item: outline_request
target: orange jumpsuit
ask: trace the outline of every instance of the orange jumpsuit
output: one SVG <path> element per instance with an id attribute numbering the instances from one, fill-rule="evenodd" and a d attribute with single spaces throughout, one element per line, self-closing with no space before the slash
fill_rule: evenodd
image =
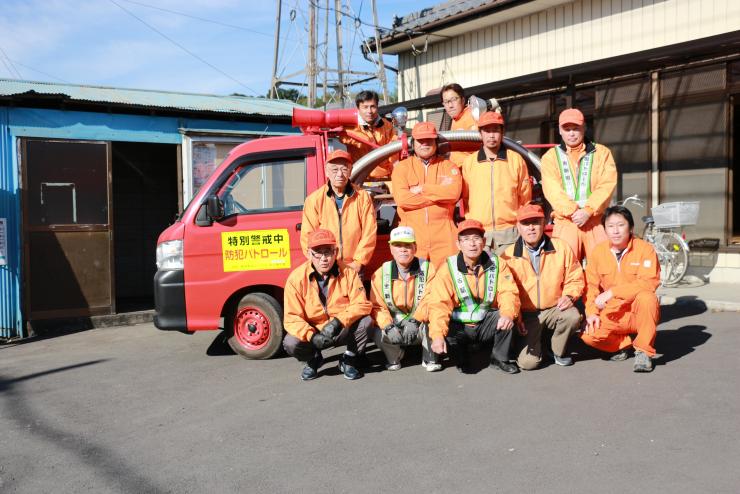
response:
<path id="1" fill-rule="evenodd" d="M 446 262 L 438 269 L 430 288 L 428 306 L 429 328 L 429 337 L 433 339 L 447 336 L 449 329 L 449 321 L 453 310 L 461 304 L 452 274 Z M 492 309 L 498 309 L 501 316 L 506 316 L 513 320 L 518 318 L 520 311 L 520 300 L 517 286 L 511 271 L 506 262 L 498 257 L 498 280 Z M 477 277 L 468 271 L 464 274 L 472 296 L 476 302 L 482 301 L 485 295 L 485 279 L 487 273 L 485 264 L 478 272 Z M 458 269 L 462 261 L 462 254 L 458 254 Z"/>
<path id="2" fill-rule="evenodd" d="M 397 136 L 391 123 L 385 119 L 381 119 L 379 125 L 372 127 L 365 125 L 345 129 L 346 134 L 339 136 L 339 141 L 346 145 L 348 151 L 352 157 L 353 163 L 360 159 L 375 148 L 372 147 L 358 140 L 353 139 L 353 136 L 357 136 L 367 141 L 375 143 L 380 146 L 390 143 L 392 141 L 397 140 Z M 385 161 L 377 165 L 370 173 L 367 180 L 390 178 L 393 169 L 393 165 L 397 160 L 397 156 L 392 156 Z"/>
<path id="3" fill-rule="evenodd" d="M 566 191 L 558 160 L 558 150 L 554 148 L 548 150 L 542 158 L 541 165 L 543 193 L 552 207 L 555 218 L 553 237 L 562 239 L 570 245 L 579 260 L 583 259 L 599 243 L 608 239 L 600 222 L 603 212 L 609 204 L 617 183 L 617 172 L 615 163 L 611 153 L 607 147 L 586 140 L 580 147 L 571 150 L 561 143 L 559 148 L 566 153 L 569 167 L 577 189 L 580 167 L 587 155 L 593 154 L 590 178 L 590 195 L 585 199 L 584 209 L 592 215 L 580 229 L 569 218 L 580 206 Z"/>
<path id="4" fill-rule="evenodd" d="M 610 242 L 604 242 L 595 247 L 587 259 L 586 275 L 587 285 L 585 297 L 586 316 L 596 315 L 600 316 L 600 326 L 593 334 L 583 333 L 581 337 L 586 344 L 606 352 L 615 352 L 632 346 L 651 357 L 655 355 L 654 343 L 660 312 L 656 290 L 660 283 L 660 268 L 655 250 L 650 244 L 638 238 L 632 237 L 620 261 L 617 263 L 616 254 L 611 250 Z M 601 310 L 596 307 L 595 300 L 600 293 L 611 289 L 613 296 Z M 629 334 L 638 334 L 633 341 Z"/>
<path id="5" fill-rule="evenodd" d="M 397 210 L 400 220 L 400 225 L 412 227 L 416 235 L 417 257 L 430 259 L 436 268 L 449 256 L 457 252 L 456 241 L 457 233 L 453 218 L 455 205 L 460 197 L 462 185 L 461 173 L 453 163 L 436 156 L 431 158 L 426 166 L 419 157 L 412 156 L 396 164 L 392 176 L 393 195 L 397 205 Z M 418 194 L 411 193 L 410 188 L 419 184 L 423 190 Z"/>
<path id="6" fill-rule="evenodd" d="M 310 233 L 319 228 L 327 229 L 335 235 L 339 248 L 339 259 L 344 264 L 355 261 L 363 266 L 367 265 L 371 258 L 376 244 L 377 223 L 373 201 L 367 192 L 348 183 L 345 189 L 345 198 L 341 210 L 338 209 L 334 199 L 333 189 L 327 184 L 308 195 L 305 202 L 302 217 L 300 242 L 303 252 L 307 252 L 308 240 Z"/>
<path id="7" fill-rule="evenodd" d="M 450 129 L 451 131 L 460 130 L 478 130 L 477 123 L 473 117 L 470 107 L 466 106 L 460 114 L 455 118 L 453 118 Z M 463 164 L 467 157 L 474 153 L 463 151 L 454 151 L 450 153 L 449 160 L 456 164 L 458 167 L 462 167 Z"/>
<path id="8" fill-rule="evenodd" d="M 502 145 L 494 161 L 489 160 L 482 149 L 477 153 L 471 154 L 465 161 L 462 167 L 463 184 L 462 197 L 466 219 L 475 219 L 481 222 L 486 231 L 516 228 L 516 215 L 518 208 L 530 202 L 532 197 L 532 189 L 526 164 L 521 156 L 517 152 L 505 149 Z"/>
<path id="9" fill-rule="evenodd" d="M 284 292 L 284 327 L 287 333 L 304 342 L 310 341 L 313 334 L 335 316 L 347 328 L 358 320 L 370 314 L 372 307 L 366 297 L 364 287 L 357 273 L 349 268 L 340 268 L 337 264 L 332 268 L 325 309 L 319 296 L 320 289 L 312 274 L 316 271 L 309 260 L 295 269 L 288 277 Z"/>

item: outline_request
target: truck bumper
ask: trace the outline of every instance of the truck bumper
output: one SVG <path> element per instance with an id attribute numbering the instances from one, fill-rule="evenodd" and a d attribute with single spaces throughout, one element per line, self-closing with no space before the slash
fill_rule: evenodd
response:
<path id="1" fill-rule="evenodd" d="M 158 270 L 154 277 L 154 286 L 155 308 L 154 324 L 158 329 L 167 330 L 187 331 L 187 325 L 185 299 L 184 274 L 184 270 Z"/>

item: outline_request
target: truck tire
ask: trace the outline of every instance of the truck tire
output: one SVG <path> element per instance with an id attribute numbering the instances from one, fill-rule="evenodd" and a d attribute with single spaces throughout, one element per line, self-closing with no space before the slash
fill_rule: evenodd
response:
<path id="1" fill-rule="evenodd" d="M 272 296 L 262 293 L 251 293 L 244 296 L 230 316 L 227 321 L 227 327 L 230 332 L 228 340 L 229 345 L 234 352 L 248 359 L 269 359 L 280 351 L 284 332 L 281 306 Z"/>

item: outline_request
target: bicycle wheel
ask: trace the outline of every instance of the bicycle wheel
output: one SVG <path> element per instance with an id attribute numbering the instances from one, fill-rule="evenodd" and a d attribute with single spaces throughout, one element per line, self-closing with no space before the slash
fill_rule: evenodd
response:
<path id="1" fill-rule="evenodd" d="M 658 231 L 654 233 L 654 244 L 661 267 L 661 283 L 665 286 L 671 286 L 677 284 L 684 276 L 687 270 L 688 264 L 688 252 L 685 243 L 677 233 L 673 232 L 668 232 Z"/>

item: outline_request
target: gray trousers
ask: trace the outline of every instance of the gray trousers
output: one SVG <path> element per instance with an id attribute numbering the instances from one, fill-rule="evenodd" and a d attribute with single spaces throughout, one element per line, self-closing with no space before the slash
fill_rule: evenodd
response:
<path id="1" fill-rule="evenodd" d="M 402 351 L 402 345 L 395 345 L 388 342 L 381 328 L 374 326 L 371 330 L 372 338 L 377 347 L 382 350 L 389 364 L 399 364 Z M 431 340 L 428 335 L 427 323 L 422 323 L 420 327 L 420 331 L 416 341 L 412 344 L 416 345 L 421 344 L 422 348 L 422 359 L 426 362 L 437 362 L 437 354 L 431 351 Z"/>
<path id="2" fill-rule="evenodd" d="M 551 346 L 554 354 L 561 357 L 565 355 L 566 347 L 569 337 L 577 331 L 582 317 L 576 307 L 572 307 L 564 311 L 559 310 L 556 306 L 551 308 L 532 312 L 522 312 L 522 318 L 527 332 L 525 336 L 518 335 L 517 342 L 517 350 L 518 354 L 517 363 L 522 370 L 532 370 L 537 368 L 542 359 L 542 333 L 544 329 L 552 331 Z"/>
<path id="3" fill-rule="evenodd" d="M 341 331 L 338 336 L 334 338 L 334 347 L 346 345 L 348 350 L 358 355 L 364 354 L 366 345 L 368 340 L 368 332 L 373 323 L 371 316 L 364 316 L 349 327 L 344 327 Z M 283 346 L 286 352 L 300 361 L 304 362 L 309 360 L 320 353 L 310 342 L 303 341 L 288 333 L 283 340 Z"/>
<path id="4" fill-rule="evenodd" d="M 515 227 L 510 229 L 486 231 L 484 235 L 486 246 L 486 250 L 489 254 L 493 252 L 499 255 L 503 254 L 504 250 L 510 245 L 515 243 L 519 236 L 518 229 Z"/>

